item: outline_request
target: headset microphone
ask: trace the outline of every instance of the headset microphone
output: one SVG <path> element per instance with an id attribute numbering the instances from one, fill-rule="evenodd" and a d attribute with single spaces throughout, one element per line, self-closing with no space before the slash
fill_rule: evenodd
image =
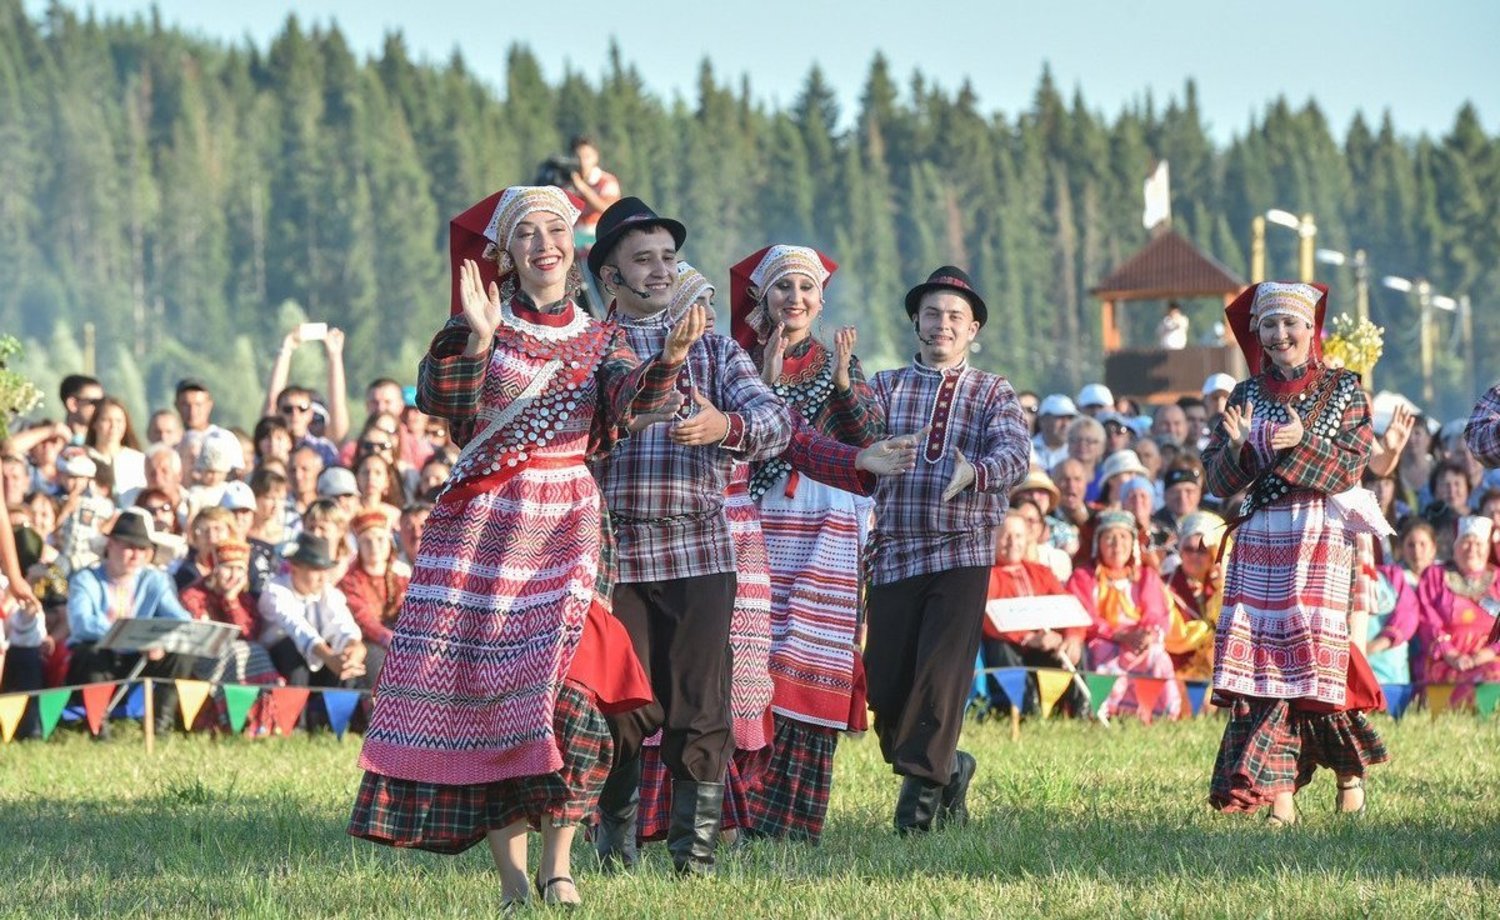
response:
<path id="1" fill-rule="evenodd" d="M 629 287 L 624 281 L 623 274 L 616 269 L 614 284 L 625 289 L 641 300 L 650 300 L 651 292 L 644 290 L 639 290 Z"/>

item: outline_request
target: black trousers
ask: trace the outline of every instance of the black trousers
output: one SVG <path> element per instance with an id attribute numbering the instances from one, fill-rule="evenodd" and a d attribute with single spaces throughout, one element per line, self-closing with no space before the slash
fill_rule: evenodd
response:
<path id="1" fill-rule="evenodd" d="M 945 784 L 952 778 L 963 715 L 973 683 L 973 668 L 980 642 L 989 575 L 989 567 L 966 567 L 913 577 L 868 589 L 868 629 L 864 660 L 875 730 L 885 759 L 896 773 Z"/>
<path id="2" fill-rule="evenodd" d="M 608 718 L 616 747 L 616 767 L 638 759 L 642 742 L 659 728 L 662 732 L 661 757 L 675 779 L 720 783 L 734 747 L 730 706 L 731 674 L 729 634 L 736 584 L 734 573 L 720 573 L 658 582 L 618 584 L 613 593 L 613 614 L 624 626 L 654 691 L 652 704 Z"/>
<path id="3" fill-rule="evenodd" d="M 0 693 L 31 692 L 42 690 L 44 686 L 44 672 L 41 649 L 33 647 L 11 646 L 3 657 L 3 672 L 0 676 Z M 16 735 L 19 739 L 39 739 L 42 733 L 37 705 L 37 697 L 28 698 Z"/>
<path id="4" fill-rule="evenodd" d="M 140 657 L 139 653 L 128 653 L 99 649 L 96 642 L 83 642 L 72 646 L 67 679 L 70 684 L 83 684 L 123 679 L 131 671 Z M 170 652 L 157 661 L 149 661 L 142 672 L 142 676 L 162 679 L 154 688 L 154 718 L 156 729 L 161 732 L 171 731 L 176 723 L 177 695 L 175 680 L 190 677 L 194 658 Z"/>
<path id="5" fill-rule="evenodd" d="M 1040 649 L 1021 646 L 1004 640 L 982 637 L 982 663 L 987 668 L 1030 667 L 1057 668 L 1061 665 L 1055 654 Z M 998 680 L 992 675 L 986 675 L 985 683 L 989 706 L 1007 710 L 1011 702 L 1016 702 L 1027 716 L 1038 714 L 1040 710 L 1039 690 L 1036 675 L 1027 675 L 1025 699 L 1021 701 L 1009 701 L 1001 690 Z M 1076 682 L 1072 682 L 1059 701 L 1059 707 L 1071 715 L 1082 716 L 1087 709 L 1084 697 Z M 1079 669 L 1084 670 L 1086 662 L 1080 662 Z"/>

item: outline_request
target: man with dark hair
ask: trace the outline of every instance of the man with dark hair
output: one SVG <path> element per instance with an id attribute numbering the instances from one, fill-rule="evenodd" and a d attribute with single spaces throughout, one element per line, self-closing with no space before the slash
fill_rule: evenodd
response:
<path id="1" fill-rule="evenodd" d="M 211 419 L 214 403 L 212 395 L 204 383 L 196 378 L 186 378 L 176 383 L 174 404 L 185 431 L 206 431 L 212 424 Z"/>
<path id="2" fill-rule="evenodd" d="M 315 435 L 310 430 L 314 410 L 312 390 L 294 383 L 282 389 L 277 395 L 275 402 L 276 413 L 286 422 L 294 444 L 298 447 L 306 446 L 317 452 L 325 465 L 332 465 L 338 462 L 339 457 L 337 448 L 329 439 Z"/>
<path id="3" fill-rule="evenodd" d="M 570 146 L 580 165 L 579 171 L 572 174 L 572 192 L 584 202 L 584 208 L 574 227 L 578 259 L 586 258 L 596 241 L 598 223 L 603 213 L 622 196 L 618 178 L 600 167 L 599 151 L 591 136 L 580 133 L 572 138 Z"/>
<path id="4" fill-rule="evenodd" d="M 661 758 L 672 775 L 672 804 L 667 843 L 679 874 L 712 874 L 722 812 L 725 771 L 734 743 L 729 702 L 730 672 L 729 632 L 736 585 L 736 558 L 723 505 L 733 462 L 773 458 L 787 448 L 793 428 L 788 408 L 764 382 L 748 355 L 729 337 L 708 333 L 692 345 L 676 383 L 681 405 L 670 420 L 630 434 L 615 447 L 597 474 L 617 531 L 619 572 L 613 595 L 615 615 L 626 628 L 656 696 L 651 705 L 610 718 L 616 759 L 600 798 L 601 825 L 597 850 L 605 864 L 633 862 L 642 741 L 661 728 Z M 659 217 L 641 200 L 628 197 L 611 206 L 600 221 L 598 242 L 588 256 L 589 267 L 614 299 L 613 311 L 635 354 L 658 354 L 672 325 L 667 314 L 677 279 L 678 252 L 687 231 L 677 220 Z"/>
<path id="5" fill-rule="evenodd" d="M 1187 436 L 1183 445 L 1197 452 L 1206 446 L 1209 418 L 1205 400 L 1199 396 L 1186 395 L 1177 399 L 1176 403 L 1185 413 L 1187 424 Z"/>
<path id="6" fill-rule="evenodd" d="M 59 397 L 66 414 L 64 420 L 72 432 L 72 444 L 83 444 L 96 408 L 105 395 L 101 382 L 92 376 L 71 373 L 62 379 L 59 390 Z"/>

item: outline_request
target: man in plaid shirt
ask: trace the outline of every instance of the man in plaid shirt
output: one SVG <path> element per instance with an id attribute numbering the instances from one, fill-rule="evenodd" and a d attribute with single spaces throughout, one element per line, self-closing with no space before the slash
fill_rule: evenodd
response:
<path id="1" fill-rule="evenodd" d="M 967 366 L 968 348 L 988 316 L 985 304 L 962 269 L 945 265 L 908 293 L 905 304 L 921 347 L 912 366 L 876 374 L 870 384 L 884 411 L 886 433 L 925 432 L 915 470 L 902 477 L 881 479 L 874 492 L 877 504 L 868 599 L 868 636 L 864 656 L 875 728 L 885 759 L 903 779 L 894 824 L 901 834 L 929 831 L 935 822 L 961 824 L 967 819 L 965 796 L 976 766 L 973 756 L 956 749 L 980 640 L 990 569 L 994 562 L 994 531 L 1007 511 L 1009 493 L 1029 470 L 1030 432 L 1015 392 L 1003 377 Z"/>
<path id="2" fill-rule="evenodd" d="M 1472 453 L 1487 467 L 1500 467 L 1500 383 L 1489 389 L 1477 403 L 1466 426 L 1465 435 L 1467 444 Z"/>
<path id="3" fill-rule="evenodd" d="M 652 682 L 655 700 L 646 707 L 610 718 L 616 745 L 615 766 L 601 796 L 600 857 L 607 862 L 631 863 L 642 741 L 660 727 L 662 759 L 673 776 L 673 801 L 667 844 L 679 873 L 711 873 L 722 808 L 724 773 L 733 745 L 729 697 L 729 630 L 735 591 L 735 556 L 723 505 L 733 461 L 774 458 L 789 446 L 793 425 L 786 405 L 771 392 L 744 351 L 731 338 L 707 333 L 692 347 L 676 381 L 682 401 L 673 420 L 626 435 L 597 472 L 619 541 L 614 613 L 631 635 L 638 656 Z M 625 198 L 611 206 L 600 219 L 598 241 L 588 256 L 589 266 L 614 298 L 614 314 L 637 353 L 655 354 L 669 328 L 666 313 L 677 278 L 677 252 L 687 234 L 680 222 L 659 217 L 636 198 Z"/>

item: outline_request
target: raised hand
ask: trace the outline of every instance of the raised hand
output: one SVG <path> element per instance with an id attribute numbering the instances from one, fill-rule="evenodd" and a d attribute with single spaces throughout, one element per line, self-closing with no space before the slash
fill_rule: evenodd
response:
<path id="1" fill-rule="evenodd" d="M 470 329 L 475 343 L 481 347 L 475 350 L 486 350 L 500 321 L 501 307 L 498 285 L 491 281 L 486 292 L 476 261 L 467 258 L 459 268 L 460 292 L 464 318 Z"/>
<path id="2" fill-rule="evenodd" d="M 669 365 L 679 364 L 686 360 L 691 346 L 701 338 L 707 329 L 707 310 L 700 304 L 694 303 L 684 313 L 670 331 L 662 350 L 662 360 Z"/>
<path id="3" fill-rule="evenodd" d="M 723 440 L 729 429 L 729 418 L 694 388 L 692 395 L 692 399 L 698 411 L 690 417 L 674 424 L 671 434 L 672 440 L 679 445 L 688 446 L 699 446 L 716 444 Z"/>
<path id="4" fill-rule="evenodd" d="M 780 377 L 782 372 L 786 347 L 786 341 L 784 335 L 785 328 L 784 323 L 778 322 L 764 346 L 762 373 L 762 379 L 768 385 L 774 385 Z"/>
<path id="5" fill-rule="evenodd" d="M 1288 407 L 1290 422 L 1277 428 L 1273 434 L 1270 443 L 1271 449 L 1282 450 L 1295 446 L 1302 441 L 1304 433 L 1302 419 L 1295 409 Z"/>
<path id="6" fill-rule="evenodd" d="M 1222 414 L 1222 423 L 1226 433 L 1236 451 L 1243 446 L 1248 438 L 1252 419 L 1252 404 L 1246 403 L 1243 407 L 1227 406 Z"/>
<path id="7" fill-rule="evenodd" d="M 835 386 L 842 391 L 848 391 L 851 387 L 849 369 L 857 339 L 857 333 L 854 326 L 844 326 L 837 330 L 834 337 L 834 368 L 833 381 Z"/>
<path id="8" fill-rule="evenodd" d="M 628 431 L 633 434 L 644 430 L 653 425 L 665 422 L 671 422 L 684 402 L 683 396 L 679 392 L 673 391 L 667 398 L 661 407 L 656 412 L 637 414 L 626 427 Z"/>
<path id="9" fill-rule="evenodd" d="M 976 475 L 975 469 L 960 450 L 956 446 L 953 450 L 953 455 L 955 462 L 954 472 L 949 484 L 945 489 L 942 496 L 944 502 L 950 501 L 975 481 Z"/>
<path id="10" fill-rule="evenodd" d="M 1393 411 L 1391 420 L 1381 439 L 1382 444 L 1388 453 L 1395 454 L 1401 453 L 1410 437 L 1415 421 L 1415 415 L 1408 409 L 1404 403 L 1398 403 Z"/>
<path id="11" fill-rule="evenodd" d="M 324 339 L 325 350 L 330 357 L 334 357 L 341 356 L 345 341 L 345 334 L 341 329 L 330 327 L 327 332 Z"/>

